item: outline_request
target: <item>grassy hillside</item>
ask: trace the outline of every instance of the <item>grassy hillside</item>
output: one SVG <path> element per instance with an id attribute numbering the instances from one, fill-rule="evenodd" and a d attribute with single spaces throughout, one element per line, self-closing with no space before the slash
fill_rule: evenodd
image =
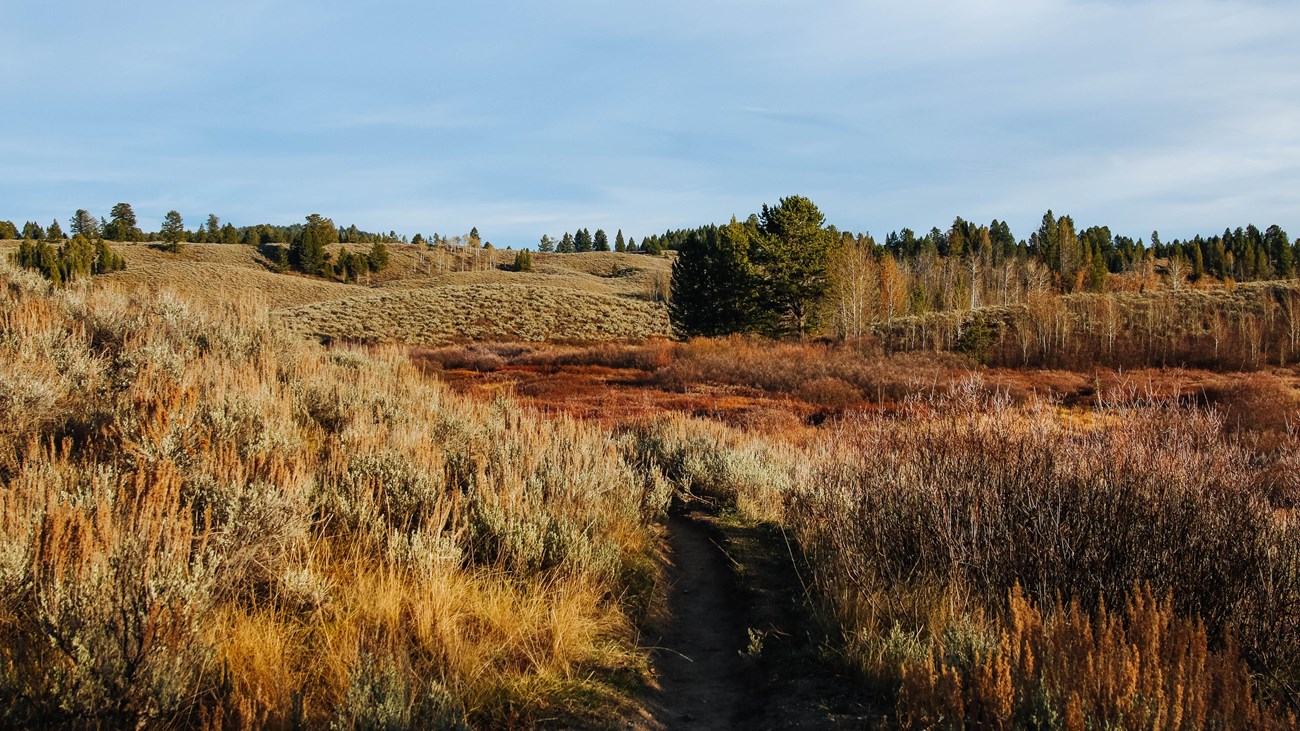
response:
<path id="1" fill-rule="evenodd" d="M 280 310 L 276 314 L 297 331 L 311 336 L 360 341 L 397 342 L 420 344 L 490 340 L 552 341 L 639 340 L 667 333 L 668 323 L 663 307 L 647 301 L 614 295 L 585 292 L 569 287 L 506 282 L 488 284 L 448 285 L 378 292 Z"/>
<path id="2" fill-rule="evenodd" d="M 169 254 L 147 244 L 118 244 L 113 247 L 126 258 L 127 270 L 98 280 L 121 291 L 167 290 L 192 302 L 215 304 L 252 301 L 266 304 L 292 330 L 315 337 L 342 340 L 435 344 L 480 339 L 544 341 L 639 340 L 669 334 L 667 311 L 661 296 L 667 285 L 669 259 L 617 253 L 533 254 L 533 272 L 508 271 L 515 252 L 479 250 L 450 254 L 421 246 L 389 245 L 390 266 L 356 285 L 277 272 L 258 250 L 244 245 L 186 244 L 178 254 Z M 0 255 L 7 255 L 18 243 L 0 241 Z M 335 255 L 344 246 L 330 247 Z"/>

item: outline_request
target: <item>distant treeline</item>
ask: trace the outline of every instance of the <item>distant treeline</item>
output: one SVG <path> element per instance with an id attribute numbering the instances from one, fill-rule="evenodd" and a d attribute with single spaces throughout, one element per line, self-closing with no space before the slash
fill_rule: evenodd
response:
<path id="1" fill-rule="evenodd" d="M 1250 369 L 1300 362 L 1300 283 L 1293 280 L 1261 282 L 1229 287 L 1100 294 L 1082 293 L 1065 296 L 1036 296 L 1020 304 L 969 311 L 953 310 L 874 323 L 864 335 L 888 351 L 947 350 L 962 353 L 986 365 L 1014 367 L 1024 366 L 1074 369 L 1101 366 L 1116 368 L 1186 366 L 1218 370 Z"/>
<path id="2" fill-rule="evenodd" d="M 1010 258 L 1034 258 L 1047 267 L 1063 290 L 1100 289 L 1105 273 L 1121 273 L 1138 270 L 1148 259 L 1168 260 L 1185 277 L 1199 277 L 1206 274 L 1221 278 L 1252 280 L 1292 277 L 1300 250 L 1300 240 L 1291 241 L 1285 231 L 1275 224 L 1262 231 L 1254 225 L 1224 230 L 1223 234 L 1162 243 L 1158 231 L 1152 231 L 1149 242 L 1112 233 L 1108 226 L 1094 226 L 1078 231 L 1071 216 L 1056 217 L 1050 209 L 1028 239 L 1017 241 L 1006 222 L 995 220 L 985 226 L 957 217 L 947 232 L 934 227 L 920 238 L 908 227 L 888 235 L 882 247 L 896 258 L 908 260 L 929 256 L 966 258 L 977 257 L 995 266 Z"/>
<path id="3" fill-rule="evenodd" d="M 674 329 L 681 336 L 757 333 L 766 335 L 823 334 L 851 338 L 864 336 L 901 318 L 931 313 L 972 311 L 988 307 L 1025 307 L 1045 296 L 1081 292 L 1181 290 L 1193 283 L 1287 279 L 1296 275 L 1300 245 L 1276 224 L 1263 230 L 1251 225 L 1212 236 L 1165 243 L 1155 231 L 1148 242 L 1112 233 L 1105 225 L 1078 230 L 1072 218 L 1048 211 L 1027 239 L 1018 241 L 1004 220 L 982 225 L 958 217 L 946 231 L 935 228 L 920 237 L 911 228 L 889 234 L 881 244 L 868 234 L 842 232 L 824 223 L 824 217 L 810 200 L 795 195 L 740 222 L 667 233 L 659 240 L 678 250 L 672 282 Z"/>
<path id="4" fill-rule="evenodd" d="M 56 218 L 47 228 L 28 220 L 20 231 L 11 221 L 0 221 L 0 239 L 21 239 L 22 243 L 12 258 L 19 266 L 38 271 L 57 285 L 80 276 L 118 271 L 126 267 L 123 259 L 104 242 L 158 242 L 163 250 L 178 251 L 182 243 L 206 242 L 257 246 L 274 267 L 282 271 L 292 270 L 311 275 L 354 281 L 387 267 L 389 260 L 386 244 L 406 241 L 392 232 L 386 235 L 361 231 L 355 225 L 342 229 L 318 213 L 307 216 L 304 223 L 285 226 L 266 224 L 237 228 L 229 224 L 222 225 L 217 215 L 209 215 L 205 224 L 194 231 L 187 230 L 179 213 L 173 210 L 167 214 L 158 232 L 148 233 L 141 230 L 131 204 L 119 203 L 112 208 L 111 219 L 98 218 L 81 208 L 69 220 L 70 238 Z M 335 254 L 325 248 L 335 244 L 370 244 L 366 253 L 352 253 L 345 247 Z"/>
<path id="5" fill-rule="evenodd" d="M 32 241 L 59 241 L 80 234 L 92 241 L 102 239 L 119 242 L 175 242 L 261 245 L 266 244 L 291 244 L 302 236 L 306 223 L 285 225 L 261 224 L 237 227 L 229 223 L 223 224 L 218 216 L 211 214 L 195 229 L 187 229 L 179 212 L 171 211 L 166 215 L 157 231 L 146 231 L 139 227 L 137 217 L 130 203 L 118 203 L 111 210 L 109 218 L 97 217 L 84 209 L 79 209 L 68 219 L 68 234 L 56 218 L 45 228 L 35 221 L 28 221 L 20 228 L 11 221 L 0 219 L 0 240 L 17 239 Z M 356 225 L 335 228 L 336 244 L 407 243 L 407 238 L 392 231 L 386 234 L 360 230 Z"/>

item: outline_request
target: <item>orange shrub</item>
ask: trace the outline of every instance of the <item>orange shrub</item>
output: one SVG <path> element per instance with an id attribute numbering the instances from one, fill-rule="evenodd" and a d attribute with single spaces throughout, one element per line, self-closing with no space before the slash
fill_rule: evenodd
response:
<path id="1" fill-rule="evenodd" d="M 1092 614 L 1073 602 L 1067 608 L 1057 602 L 1045 613 L 1016 586 L 1010 592 L 1006 620 L 998 625 L 999 640 L 994 650 L 969 658 L 949 658 L 938 643 L 928 657 L 902 665 L 898 716 L 903 728 L 979 728 L 1004 729 L 1039 727 L 1074 729 L 1097 728 L 1161 729 L 1204 728 L 1237 729 L 1292 728 L 1297 719 L 1262 707 L 1252 695 L 1252 677 L 1231 638 L 1213 650 L 1203 624 L 1176 616 L 1168 599 L 1158 599 L 1149 587 L 1136 587 L 1126 595 L 1122 612 L 1111 612 L 1104 603 Z"/>

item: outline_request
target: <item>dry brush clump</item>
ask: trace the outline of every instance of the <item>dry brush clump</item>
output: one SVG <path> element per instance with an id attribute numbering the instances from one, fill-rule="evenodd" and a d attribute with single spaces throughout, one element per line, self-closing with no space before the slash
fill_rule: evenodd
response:
<path id="1" fill-rule="evenodd" d="M 1058 601 L 1045 612 L 1015 587 L 1009 593 L 1006 621 L 985 647 L 971 655 L 951 657 L 941 642 L 935 644 L 928 657 L 902 666 L 898 721 L 903 728 L 1058 728 L 1081 731 L 1087 728 L 1172 729 L 1195 728 L 1254 729 L 1295 727 L 1296 718 L 1264 711 L 1252 694 L 1252 679 L 1231 638 L 1221 648 L 1213 648 L 1203 624 L 1176 616 L 1168 599 L 1162 601 L 1147 587 L 1137 587 L 1126 597 L 1122 611 L 1111 611 L 1104 603 L 1094 612 L 1084 611 L 1076 600 L 1066 607 Z"/>
<path id="2" fill-rule="evenodd" d="M 824 342 L 781 342 L 732 337 L 719 339 L 696 339 L 677 345 L 654 373 L 656 382 L 668 389 L 687 390 L 699 384 L 719 384 L 760 389 L 773 394 L 790 394 L 814 404 L 844 406 L 870 401 L 900 400 L 917 393 L 928 394 L 943 390 L 954 375 L 968 373 L 975 363 L 959 355 L 939 353 L 883 353 L 876 342 L 866 339 L 842 343 Z"/>
<path id="3" fill-rule="evenodd" d="M 1292 509 L 1274 498 L 1295 491 L 1296 472 L 1276 466 L 1294 463 L 1295 438 L 1283 449 L 1261 450 L 1225 431 L 1217 414 L 1168 402 L 1128 399 L 1103 405 L 1088 419 L 1064 420 L 1042 403 L 1021 409 L 969 387 L 948 397 L 914 401 L 898 415 L 867 414 L 842 422 L 818 449 L 816 476 L 793 495 L 786 515 L 807 553 L 819 595 L 843 633 L 845 657 L 886 690 L 928 673 L 931 691 L 973 703 L 971 677 L 996 652 L 1011 621 L 1001 598 L 1021 586 L 1039 608 L 1075 601 L 1099 623 L 1102 604 L 1142 601 L 1133 586 L 1150 587 L 1174 618 L 1202 622 L 1216 663 L 1234 638 L 1272 698 L 1293 702 L 1300 659 L 1300 526 Z M 1097 723 L 1116 708 L 1082 708 Z M 1144 656 L 1167 673 L 1175 670 Z"/>
<path id="4" fill-rule="evenodd" d="M 677 413 L 669 413 L 626 427 L 634 460 L 646 474 L 658 476 L 673 489 L 675 496 L 709 501 L 726 510 L 734 510 L 745 519 L 778 523 L 783 520 L 785 502 L 796 480 L 807 476 L 802 472 L 798 450 L 790 445 L 755 437 L 712 420 L 693 418 Z"/>
<path id="5" fill-rule="evenodd" d="M 646 479 L 624 455 L 628 447 L 593 427 L 568 419 L 542 420 L 508 401 L 473 403 L 422 377 L 401 351 L 322 350 L 284 334 L 262 309 L 246 306 L 200 307 L 168 294 L 124 296 L 98 286 L 53 293 L 27 276 L 0 270 L 0 614 L 0 718 L 6 726 L 212 726 L 216 727 L 529 725 L 541 718 L 581 720 L 619 708 L 644 666 L 631 627 L 655 579 L 650 525 L 669 499 L 664 483 Z"/>

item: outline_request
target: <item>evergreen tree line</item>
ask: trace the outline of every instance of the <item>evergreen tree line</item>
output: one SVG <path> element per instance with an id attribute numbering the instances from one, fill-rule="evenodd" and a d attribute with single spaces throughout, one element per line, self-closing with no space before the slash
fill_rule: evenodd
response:
<path id="1" fill-rule="evenodd" d="M 290 269 L 305 274 L 324 277 L 335 276 L 347 281 L 354 281 L 372 272 L 382 271 L 389 265 L 389 255 L 384 240 L 373 240 L 366 254 L 350 252 L 345 246 L 334 256 L 325 248 L 331 244 L 346 243 L 340 239 L 346 232 L 341 233 L 332 220 L 318 214 L 310 214 L 303 225 L 294 227 L 295 233 L 287 247 L 277 243 L 263 243 L 262 247 L 267 256 L 282 271 Z"/>
<path id="2" fill-rule="evenodd" d="M 11 255 L 12 261 L 21 267 L 37 271 L 57 286 L 67 283 L 79 278 L 123 270 L 126 265 L 122 257 L 111 249 L 104 239 L 92 241 L 79 233 L 56 247 L 51 240 L 22 241 L 17 251 Z"/>
<path id="3" fill-rule="evenodd" d="M 56 241 L 80 234 L 92 241 L 103 239 L 118 242 L 162 242 L 173 246 L 182 243 L 209 243 L 258 245 L 271 244 L 290 244 L 301 236 L 306 224 L 277 225 L 261 224 L 237 227 L 221 221 L 215 214 L 209 214 L 203 223 L 193 230 L 187 229 L 179 211 L 168 211 L 157 232 L 143 232 L 130 203 L 119 203 L 112 207 L 109 219 L 98 218 L 84 209 L 79 209 L 69 218 L 67 235 L 57 218 L 45 228 L 33 221 L 27 221 L 20 230 L 12 221 L 0 221 L 0 240 L 11 239 Z M 344 228 L 336 228 L 335 235 L 339 244 L 407 243 L 406 238 L 392 231 L 386 234 L 362 231 L 355 224 Z"/>
<path id="4" fill-rule="evenodd" d="M 1160 260 L 1182 280 L 1206 276 L 1243 281 L 1294 277 L 1300 253 L 1300 238 L 1292 242 L 1285 231 L 1275 224 L 1262 231 L 1253 225 L 1224 230 L 1224 234 L 1163 243 L 1157 230 L 1152 232 L 1149 243 L 1123 235 L 1114 235 L 1108 226 L 1093 226 L 1079 231 L 1070 216 L 1056 216 L 1049 210 L 1028 240 L 1017 241 L 1006 222 L 995 220 L 985 227 L 957 217 L 948 231 L 932 228 L 928 234 L 919 237 L 909 228 L 888 234 L 883 247 L 897 259 L 911 261 L 925 256 L 979 258 L 984 265 L 997 266 L 1011 258 L 1034 258 L 1051 273 L 1054 285 L 1061 291 L 1104 290 L 1108 274 L 1136 273 Z"/>
<path id="5" fill-rule="evenodd" d="M 704 226 L 695 228 L 668 230 L 663 233 L 647 236 L 638 243 L 635 237 L 625 237 L 621 229 L 617 231 L 612 245 L 604 229 L 599 229 L 593 234 L 586 228 L 580 229 L 574 233 L 565 232 L 559 239 L 544 234 L 536 247 L 539 252 L 574 253 L 597 251 L 608 251 L 657 255 L 670 250 L 680 250 L 691 235 L 702 233 L 711 226 Z"/>
<path id="6" fill-rule="evenodd" d="M 671 232 L 661 240 L 680 252 L 673 269 L 671 314 L 677 334 L 686 336 L 749 332 L 776 334 L 824 332 L 844 337 L 862 336 L 876 323 L 888 323 L 898 316 L 1026 304 L 1037 294 L 1165 287 L 1176 290 L 1189 281 L 1206 278 L 1241 281 L 1295 277 L 1300 256 L 1300 240 L 1293 241 L 1276 224 L 1263 231 L 1253 226 L 1225 231 L 1223 235 L 1163 243 L 1154 231 L 1149 242 L 1113 234 L 1107 226 L 1094 226 L 1078 232 L 1072 218 L 1047 212 L 1028 240 L 1017 240 L 1004 220 L 981 225 L 957 217 L 946 231 L 935 227 L 921 237 L 909 228 L 889 234 L 881 245 L 868 234 L 854 234 L 823 225 L 815 204 L 795 196 L 742 222 Z M 792 244 L 788 215 L 801 211 L 804 243 Z"/>
<path id="7" fill-rule="evenodd" d="M 538 244 L 538 251 L 545 253 L 563 253 L 602 252 L 615 251 L 622 252 L 635 251 L 635 240 L 632 240 L 631 249 L 620 228 L 617 232 L 612 247 L 607 233 L 602 229 L 597 229 L 594 235 L 587 228 L 582 228 L 573 233 L 565 232 L 561 238 L 557 240 L 548 235 L 543 235 Z"/>

